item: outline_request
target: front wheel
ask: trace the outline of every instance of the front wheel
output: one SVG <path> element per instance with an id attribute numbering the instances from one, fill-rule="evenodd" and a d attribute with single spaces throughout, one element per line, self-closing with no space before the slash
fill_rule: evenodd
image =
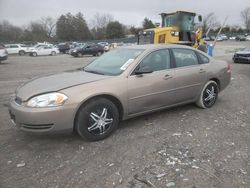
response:
<path id="1" fill-rule="evenodd" d="M 76 121 L 75 128 L 78 134 L 82 137 L 88 140 L 92 141 L 96 141 L 101 140 L 107 137 L 117 129 L 119 122 L 119 113 L 117 108 L 116 105 L 109 100 L 104 98 L 98 98 L 90 101 L 85 105 L 84 105 L 80 108 L 76 117 Z"/>
<path id="2" fill-rule="evenodd" d="M 202 90 L 198 100 L 197 99 L 196 105 L 202 108 L 208 108 L 212 107 L 215 103 L 217 99 L 219 91 L 218 85 L 215 81 L 209 80 L 204 86 Z"/>
<path id="3" fill-rule="evenodd" d="M 56 54 L 55 50 L 54 52 L 53 50 L 51 53 L 52 56 L 55 56 Z"/>
<path id="4" fill-rule="evenodd" d="M 33 51 L 32 56 L 36 57 L 38 55 L 36 54 L 38 53 L 34 52 Z"/>
<path id="5" fill-rule="evenodd" d="M 101 56 L 103 54 L 100 52 L 101 51 L 97 52 L 96 56 Z"/>

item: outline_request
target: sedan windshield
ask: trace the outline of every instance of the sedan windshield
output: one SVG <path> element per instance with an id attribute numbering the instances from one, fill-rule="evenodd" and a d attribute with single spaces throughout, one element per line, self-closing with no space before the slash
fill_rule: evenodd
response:
<path id="1" fill-rule="evenodd" d="M 109 75 L 118 75 L 122 73 L 144 50 L 142 49 L 133 49 L 119 48 L 121 49 L 116 49 L 103 55 L 99 58 L 95 60 L 90 64 L 83 69 L 87 72 L 90 72 L 98 74 Z"/>

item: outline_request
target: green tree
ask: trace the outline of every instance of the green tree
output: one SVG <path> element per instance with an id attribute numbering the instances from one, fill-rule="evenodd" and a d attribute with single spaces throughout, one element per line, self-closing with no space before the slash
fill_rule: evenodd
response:
<path id="1" fill-rule="evenodd" d="M 106 37 L 109 39 L 120 38 L 125 37 L 124 28 L 122 24 L 117 21 L 112 21 L 114 22 L 110 22 L 107 26 L 106 31 Z"/>
<path id="2" fill-rule="evenodd" d="M 155 28 L 155 26 L 152 21 L 153 20 L 147 19 L 149 18 L 144 18 L 143 23 L 142 22 L 143 29 L 146 29 Z"/>
<path id="3" fill-rule="evenodd" d="M 5 20 L 0 23 L 0 42 L 13 42 L 20 41 L 20 37 L 23 33 L 23 30 L 19 27 L 13 25 L 7 21 Z"/>
<path id="4" fill-rule="evenodd" d="M 133 26 L 130 28 L 130 33 L 136 36 L 138 36 L 140 31 L 142 30 L 142 28 L 138 28 Z"/>
<path id="5" fill-rule="evenodd" d="M 87 40 L 91 38 L 91 34 L 89 30 L 88 26 L 84 18 L 82 13 L 78 12 L 75 16 L 70 13 L 68 13 L 65 15 L 61 15 L 58 19 L 56 23 L 56 34 L 58 39 L 61 40 L 68 41 L 79 40 Z"/>

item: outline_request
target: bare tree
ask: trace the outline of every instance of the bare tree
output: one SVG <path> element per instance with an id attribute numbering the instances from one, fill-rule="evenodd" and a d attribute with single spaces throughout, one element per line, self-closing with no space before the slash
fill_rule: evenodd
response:
<path id="1" fill-rule="evenodd" d="M 51 17 L 45 17 L 41 18 L 41 23 L 43 26 L 47 33 L 48 38 L 52 38 L 55 34 L 56 20 Z"/>
<path id="2" fill-rule="evenodd" d="M 247 8 L 242 11 L 241 12 L 241 17 L 243 21 L 246 28 L 247 32 L 250 32 L 250 7 Z"/>
<path id="3" fill-rule="evenodd" d="M 92 28 L 103 28 L 107 26 L 110 22 L 114 21 L 114 17 L 110 14 L 106 13 L 107 14 L 102 14 L 96 13 L 91 21 L 91 24 Z"/>
<path id="4" fill-rule="evenodd" d="M 114 21 L 114 19 L 112 15 L 110 14 L 102 14 L 96 13 L 91 21 L 91 24 L 90 24 L 92 28 L 92 34 L 95 40 L 96 39 L 105 39 L 106 37 L 106 30 L 107 26 L 110 22 Z"/>
<path id="5" fill-rule="evenodd" d="M 203 17 L 202 25 L 202 29 L 204 33 L 206 33 L 208 29 L 213 29 L 219 26 L 219 21 L 218 23 L 217 18 L 214 13 L 210 13 L 208 14 Z"/>

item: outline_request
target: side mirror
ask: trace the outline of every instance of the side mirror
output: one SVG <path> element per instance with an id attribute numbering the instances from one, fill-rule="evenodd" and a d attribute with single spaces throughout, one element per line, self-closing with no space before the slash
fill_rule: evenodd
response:
<path id="1" fill-rule="evenodd" d="M 201 22 L 202 22 L 202 16 L 200 14 L 198 17 L 198 21 Z"/>
<path id="2" fill-rule="evenodd" d="M 145 66 L 137 70 L 135 70 L 135 74 L 138 75 L 152 73 L 153 71 L 153 69 L 152 68 L 148 66 Z"/>

